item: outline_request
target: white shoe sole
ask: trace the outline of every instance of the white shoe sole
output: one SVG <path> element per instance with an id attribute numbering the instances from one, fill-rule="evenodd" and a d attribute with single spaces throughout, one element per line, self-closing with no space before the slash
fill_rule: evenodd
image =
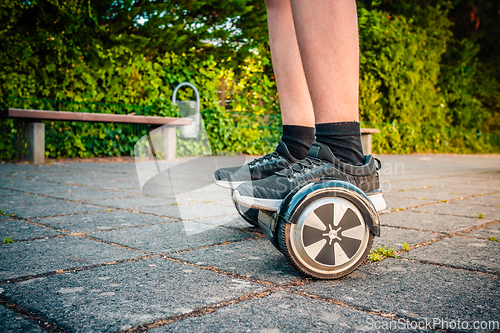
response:
<path id="1" fill-rule="evenodd" d="M 233 199 L 239 204 L 246 207 L 266 210 L 271 211 L 277 211 L 283 200 L 281 199 L 267 199 L 257 198 L 245 196 L 240 195 L 236 189 L 233 193 Z M 386 208 L 386 204 L 385 200 L 380 192 L 367 196 L 373 204 L 378 213 Z"/>
<path id="2" fill-rule="evenodd" d="M 241 184 L 245 182 L 246 181 L 236 181 L 230 182 L 232 181 L 227 181 L 219 180 L 215 179 L 215 175 L 212 175 L 213 182 L 217 185 L 221 187 L 234 190 Z"/>

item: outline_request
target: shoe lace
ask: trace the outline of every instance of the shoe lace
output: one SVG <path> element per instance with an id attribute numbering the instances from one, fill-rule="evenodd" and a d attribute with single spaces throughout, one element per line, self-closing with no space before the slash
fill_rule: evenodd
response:
<path id="1" fill-rule="evenodd" d="M 321 166 L 323 163 L 323 161 L 316 158 L 308 157 L 295 163 L 289 166 L 285 169 L 276 173 L 276 174 L 290 178 L 296 176 L 301 175 L 305 173 L 309 170 L 315 169 L 317 166 Z"/>
<path id="2" fill-rule="evenodd" d="M 279 158 L 280 156 L 276 151 L 269 154 L 267 154 L 248 163 L 248 165 L 252 166 L 258 164 L 268 161 L 269 161 L 275 158 Z"/>

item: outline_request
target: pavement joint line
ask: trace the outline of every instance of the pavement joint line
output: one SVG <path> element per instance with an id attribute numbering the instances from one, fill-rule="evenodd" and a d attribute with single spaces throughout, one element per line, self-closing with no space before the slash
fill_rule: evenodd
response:
<path id="1" fill-rule="evenodd" d="M 155 257 L 159 257 L 160 256 L 152 254 L 137 258 L 127 259 L 110 262 L 99 264 L 68 269 L 49 272 L 36 275 L 27 276 L 9 279 L 0 281 L 0 285 L 9 284 L 14 284 L 33 279 L 68 273 L 72 273 L 82 271 L 91 270 L 97 268 L 113 265 L 132 262 L 143 260 Z"/>
<path id="2" fill-rule="evenodd" d="M 416 249 L 436 243 L 444 239 L 451 238 L 457 236 L 461 236 L 462 233 L 467 233 L 479 229 L 485 228 L 489 226 L 500 222 L 500 221 L 491 221 L 486 223 L 463 230 L 456 231 L 453 233 L 439 233 L 440 235 L 439 237 L 408 247 L 408 250 L 402 249 L 393 252 L 396 256 L 401 254 L 410 252 L 412 250 Z M 384 257 L 377 261 L 372 262 L 366 260 L 362 263 L 360 267 L 366 265 L 375 263 L 383 261 L 389 257 Z M 435 264 L 433 263 L 423 261 L 419 263 L 426 264 Z M 411 259 L 402 258 L 398 258 L 395 259 L 404 260 L 409 260 Z M 453 266 L 440 265 L 443 266 L 453 268 L 458 268 Z M 483 273 L 485 272 L 471 270 L 475 272 Z M 498 275 L 493 273 L 484 273 L 489 274 Z M 481 239 L 480 237 L 475 239 Z"/>
<path id="3" fill-rule="evenodd" d="M 26 309 L 18 304 L 12 302 L 7 300 L 2 296 L 0 294 L 0 304 L 11 310 L 15 312 L 27 320 L 35 324 L 45 330 L 52 333 L 70 333 L 66 330 L 49 321 L 46 317 L 34 311 Z"/>
<path id="4" fill-rule="evenodd" d="M 130 209 L 112 207 L 79 201 L 74 201 L 66 199 L 56 197 L 44 194 L 39 194 L 27 191 L 15 190 L 16 191 L 26 193 L 31 195 L 35 195 L 55 199 L 60 200 L 69 203 L 76 203 L 91 206 L 103 208 L 108 208 L 107 212 L 108 211 L 118 210 L 121 211 L 127 211 L 131 212 L 145 215 L 161 217 L 165 217 L 173 219 L 182 220 L 176 217 L 170 217 L 163 215 L 159 215 L 148 213 L 138 211 Z M 102 213 L 105 211 L 98 211 L 94 212 L 87 212 L 83 213 L 83 212 L 68 214 L 62 214 L 49 216 L 33 217 L 36 219 L 65 216 L 79 215 L 97 213 Z M 8 189 L 6 188 L 0 187 L 0 189 Z M 218 217 L 217 215 L 212 217 Z M 30 219 L 29 217 L 25 219 Z"/>
<path id="5" fill-rule="evenodd" d="M 176 315 L 144 324 L 117 332 L 120 333 L 138 333 L 147 332 L 148 330 L 164 326 L 184 319 L 203 316 L 215 312 L 220 309 L 248 300 L 267 297 L 267 296 L 280 290 L 280 287 L 273 287 L 262 291 L 249 293 L 248 293 L 236 298 L 218 303 L 203 307 L 197 309 L 187 313 Z"/>
<path id="6" fill-rule="evenodd" d="M 207 245 L 189 249 L 181 250 L 172 252 L 161 254 L 163 256 L 167 256 L 177 254 L 181 254 L 196 250 L 214 247 L 227 245 L 245 241 L 264 238 L 264 237 L 263 233 L 259 235 L 254 237 L 237 240 L 231 241 L 225 241 L 221 243 Z"/>
<path id="7" fill-rule="evenodd" d="M 301 296 L 320 301 L 344 307 L 353 310 L 385 318 L 393 320 L 415 321 L 416 318 L 413 317 L 397 315 L 396 313 L 388 313 L 377 311 L 371 310 L 370 308 L 362 306 L 347 303 L 343 301 L 324 297 L 308 293 L 309 292 L 303 291 L 287 290 L 287 292 Z M 443 332 L 455 332 L 450 330 L 434 329 L 434 331 Z"/>
<path id="8" fill-rule="evenodd" d="M 496 221 L 491 221 L 483 224 L 466 229 L 462 231 L 457 232 L 457 236 L 459 236 L 462 234 L 468 233 L 475 230 L 482 229 L 495 224 L 500 223 L 500 220 L 494 220 Z"/>
<path id="9" fill-rule="evenodd" d="M 500 274 L 489 272 L 478 270 L 463 267 L 454 265 L 440 263 L 432 262 L 424 260 L 420 260 L 407 258 L 398 258 L 398 260 L 400 260 L 417 263 L 442 267 L 455 269 L 474 273 L 484 274 L 493 276 L 498 277 L 500 277 Z"/>
<path id="10" fill-rule="evenodd" d="M 418 208 L 426 207 L 434 205 L 452 202 L 463 200 L 474 197 L 476 197 L 479 195 L 471 194 L 473 195 L 445 200 L 440 200 L 420 205 L 413 206 L 402 208 L 394 208 L 388 211 L 384 212 L 380 212 L 379 215 L 383 215 L 387 214 L 396 213 L 401 211 L 412 210 Z M 491 192 L 483 194 L 480 195 L 482 196 L 491 195 L 500 193 L 500 191 L 494 191 L 496 192 Z M 445 215 L 458 216 L 465 217 L 461 215 L 445 214 L 441 214 L 439 215 Z M 438 213 L 431 213 L 434 214 L 440 214 Z M 471 217 L 469 216 L 464 216 L 467 217 Z"/>
<path id="11" fill-rule="evenodd" d="M 254 299 L 263 298 L 279 291 L 284 291 L 295 286 L 302 285 L 304 281 L 295 281 L 280 285 L 275 285 L 270 288 L 256 292 L 249 292 L 239 297 L 218 303 L 196 309 L 187 313 L 176 315 L 144 324 L 117 332 L 120 333 L 138 333 L 147 332 L 148 330 L 168 325 L 181 320 L 198 317 L 213 313 L 223 308 Z"/>
<path id="12" fill-rule="evenodd" d="M 36 238 L 23 239 L 13 240 L 13 242 L 11 243 L 25 242 L 38 240 L 45 239 L 59 238 L 63 238 L 67 236 L 65 235 L 50 235 L 52 236 L 35 237 Z"/>
<path id="13" fill-rule="evenodd" d="M 445 232 L 441 232 L 432 230 L 426 230 L 414 228 L 408 227 L 398 226 L 382 224 L 380 226 L 396 229 L 407 230 L 422 232 L 432 233 L 439 234 L 445 234 Z"/>
<path id="14" fill-rule="evenodd" d="M 143 253 L 149 255 L 153 255 L 152 253 L 142 250 L 137 249 L 116 243 L 103 240 L 96 238 L 94 238 L 82 233 L 72 233 L 71 235 L 83 238 L 94 241 L 103 243 L 117 247 L 137 252 Z"/>
<path id="15" fill-rule="evenodd" d="M 161 222 L 147 224 L 134 226 L 130 226 L 115 228 L 103 230 L 90 231 L 86 232 L 78 233 L 79 234 L 83 234 L 87 235 L 91 234 L 100 233 L 111 231 L 123 230 L 128 229 L 139 228 L 143 227 L 159 225 L 166 224 L 175 223 L 180 221 L 174 220 L 171 221 Z"/>
<path id="16" fill-rule="evenodd" d="M 260 284 L 268 287 L 272 287 L 277 286 L 276 284 L 268 281 L 257 279 L 239 274 L 226 271 L 220 269 L 214 266 L 206 266 L 177 259 L 166 256 L 161 257 L 166 260 L 172 261 L 177 263 L 210 271 L 236 279 Z"/>

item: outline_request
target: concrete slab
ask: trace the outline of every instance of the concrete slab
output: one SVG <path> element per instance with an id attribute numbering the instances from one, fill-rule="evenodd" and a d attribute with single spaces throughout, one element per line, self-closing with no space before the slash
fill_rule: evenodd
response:
<path id="1" fill-rule="evenodd" d="M 417 210 L 412 210 L 408 211 L 402 211 L 394 213 L 380 215 L 380 220 L 382 225 L 417 229 L 446 233 L 452 233 L 491 222 L 491 220 L 474 217 L 452 216 L 444 216 L 440 214 L 436 214 L 421 212 Z"/>
<path id="2" fill-rule="evenodd" d="M 20 192 L 16 192 L 12 190 L 6 189 L 4 189 L 0 188 L 0 196 L 11 196 L 16 195 Z"/>
<path id="3" fill-rule="evenodd" d="M 433 265 L 423 264 L 389 258 L 379 263 L 375 263 L 363 266 L 348 276 L 339 280 L 312 283 L 295 289 L 330 299 L 343 301 L 350 305 L 363 307 L 367 309 L 416 319 L 427 318 L 431 321 L 434 317 L 448 321 L 469 321 L 472 326 L 472 321 L 480 321 L 497 320 L 500 312 L 500 280 L 495 276 Z"/>
<path id="4" fill-rule="evenodd" d="M 414 190 L 401 191 L 393 193 L 394 196 L 410 198 L 415 198 L 432 201 L 449 200 L 468 196 L 481 193 L 476 189 L 474 189 L 456 186 L 443 186 L 439 186 L 430 188 Z"/>
<path id="5" fill-rule="evenodd" d="M 49 198 L 44 196 L 39 195 L 23 194 L 19 194 L 14 196 L 9 196 L 0 201 L 0 208 L 3 210 L 9 211 L 16 208 L 25 207 L 30 207 L 38 205 L 56 205 L 65 202 L 58 199 Z"/>
<path id="6" fill-rule="evenodd" d="M 166 206 L 150 208 L 140 208 L 134 209 L 142 212 L 154 214 L 159 216 L 178 217 L 186 220 L 204 218 L 228 215 L 233 215 L 236 211 L 232 202 L 205 203 L 195 203 L 187 205 Z"/>
<path id="7" fill-rule="evenodd" d="M 76 201 L 87 201 L 97 203 L 102 199 L 114 199 L 132 197 L 136 196 L 138 194 L 121 191 L 95 190 L 97 189 L 82 191 L 77 190 L 70 191 L 66 192 L 54 193 L 49 196 L 67 200 Z"/>
<path id="8" fill-rule="evenodd" d="M 141 257 L 146 254 L 102 243 L 74 236 L 65 236 L 67 237 L 43 239 L 6 244 L 0 244 L 0 280 L 8 280 L 10 279 L 31 276 L 73 268 L 89 266 L 110 262 Z"/>
<path id="9" fill-rule="evenodd" d="M 387 205 L 387 206 L 386 210 L 399 209 L 407 209 L 411 207 L 419 206 L 431 203 L 434 201 L 430 200 L 424 200 L 416 198 L 411 198 L 399 197 L 392 194 L 385 194 L 384 192 L 383 196 L 386 201 Z"/>
<path id="10" fill-rule="evenodd" d="M 79 233 L 99 231 L 136 226 L 141 226 L 150 224 L 165 223 L 173 221 L 174 220 L 170 219 L 120 210 L 113 210 L 88 214 L 84 214 L 68 216 L 52 217 L 49 218 L 37 219 L 36 222 L 50 227 Z"/>
<path id="11" fill-rule="evenodd" d="M 464 237 L 452 237 L 440 241 L 427 246 L 415 249 L 402 255 L 402 257 L 432 263 L 449 265 L 449 266 L 474 270 L 491 273 L 500 274 L 500 263 L 497 258 L 500 258 L 500 242 L 491 241 L 482 239 L 472 239 Z"/>
<path id="12" fill-rule="evenodd" d="M 23 206 L 25 207 L 10 208 L 6 209 L 6 214 L 15 214 L 16 217 L 21 218 L 30 218 L 73 214 L 93 212 L 106 210 L 106 208 L 90 205 L 75 203 L 61 201 L 60 203 L 47 205 Z"/>
<path id="13" fill-rule="evenodd" d="M 303 276 L 295 270 L 282 254 L 266 239 L 262 238 L 240 242 L 195 250 L 184 253 L 170 255 L 170 257 L 197 264 L 216 267 L 225 271 L 245 276 L 278 284 L 286 283 L 300 279 Z"/>
<path id="14" fill-rule="evenodd" d="M 496 237 L 497 240 L 500 240 L 500 223 L 495 223 L 497 224 L 490 225 L 484 228 L 478 229 L 470 232 L 464 235 L 487 239 L 490 237 Z"/>
<path id="15" fill-rule="evenodd" d="M 443 203 L 426 207 L 417 208 L 416 210 L 421 211 L 434 213 L 439 214 L 446 214 L 460 216 L 465 216 L 472 217 L 476 218 L 481 216 L 486 219 L 496 220 L 500 219 L 500 208 L 496 207 L 488 206 L 482 206 L 470 204 L 468 198 L 463 200 L 446 203 Z"/>
<path id="16" fill-rule="evenodd" d="M 1 305 L 0 306 L 0 319 L 2 332 L 7 333 L 16 333 L 20 332 L 29 333 L 42 333 L 46 331 L 42 329 L 39 326 L 23 317 L 15 312 Z"/>
<path id="17" fill-rule="evenodd" d="M 63 234 L 59 232 L 50 228 L 47 228 L 29 223 L 24 221 L 13 220 L 0 223 L 0 241 L 3 241 L 6 237 L 10 238 L 15 241 L 46 237 L 50 236 L 61 235 Z"/>
<path id="18" fill-rule="evenodd" d="M 444 234 L 439 233 L 427 232 L 423 232 L 412 230 L 391 227 L 387 227 L 381 226 L 381 237 L 375 237 L 372 248 L 376 249 L 380 246 L 388 248 L 393 247 L 395 251 L 403 249 L 402 244 L 405 242 L 412 246 L 432 240 L 440 237 Z"/>
<path id="19" fill-rule="evenodd" d="M 204 316 L 188 318 L 177 322 L 150 330 L 151 333 L 170 332 L 260 332 L 344 332 L 367 331 L 376 331 L 375 327 L 389 327 L 390 320 L 382 317 L 324 302 L 319 301 L 293 294 L 279 291 L 266 297 L 253 299 L 230 306 L 225 307 Z M 392 325 L 396 324 L 395 320 Z"/>
<path id="20" fill-rule="evenodd" d="M 258 234 L 250 233 L 227 228 L 214 227 L 192 222 L 175 222 L 166 224 L 154 225 L 131 229 L 116 230 L 92 234 L 92 237 L 119 244 L 128 246 L 132 248 L 147 251 L 151 253 L 160 254 L 169 253 L 196 248 L 202 246 L 207 246 L 221 243 L 253 238 L 259 236 Z"/>
<path id="21" fill-rule="evenodd" d="M 236 279 L 210 271 L 158 258 L 149 259 L 97 268 L 96 269 L 56 275 L 3 286 L 5 297 L 30 310 L 34 310 L 51 319 L 61 328 L 74 332 L 114 332 L 154 321 L 160 319 L 189 312 L 199 308 L 235 298 L 250 292 L 256 292 L 263 289 L 261 285 Z"/>
<path id="22" fill-rule="evenodd" d="M 193 222 L 209 225 L 223 226 L 228 227 L 247 230 L 255 231 L 260 232 L 260 228 L 254 226 L 244 220 L 237 214 L 231 215 L 198 219 L 190 220 Z"/>
<path id="23" fill-rule="evenodd" d="M 141 197 L 124 198 L 110 199 L 102 199 L 87 201 L 90 203 L 96 204 L 112 208 L 131 209 L 137 208 L 152 207 L 163 206 L 168 205 L 172 205 L 176 203 L 176 199 L 156 198 L 146 197 L 141 196 Z"/>
<path id="24" fill-rule="evenodd" d="M 490 206 L 500 208 L 500 194 L 491 194 L 493 195 L 488 195 L 476 196 L 472 198 L 468 198 L 467 200 L 467 204 L 477 205 Z"/>

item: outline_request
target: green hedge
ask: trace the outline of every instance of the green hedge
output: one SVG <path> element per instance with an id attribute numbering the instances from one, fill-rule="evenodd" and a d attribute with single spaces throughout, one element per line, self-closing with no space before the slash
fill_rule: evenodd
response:
<path id="1" fill-rule="evenodd" d="M 104 106 L 94 112 L 128 113 L 136 109 L 122 105 L 134 105 L 152 115 L 175 116 L 177 111 L 170 103 L 173 88 L 180 82 L 191 82 L 199 88 L 204 121 L 212 147 L 217 151 L 235 151 L 253 154 L 270 152 L 280 136 L 279 102 L 266 42 L 253 43 L 251 52 L 242 53 L 236 48 L 234 55 L 245 54 L 245 58 L 237 61 L 227 52 L 218 54 L 212 46 L 191 48 L 162 52 L 137 47 L 130 35 L 126 41 L 115 36 L 108 40 L 98 36 L 105 35 L 101 25 L 93 26 L 96 17 L 88 18 L 85 9 L 77 12 L 50 6 L 52 13 L 68 26 L 53 28 L 47 23 L 44 29 L 24 29 L 21 14 L 41 5 L 14 5 L 16 15 L 10 15 L 10 25 L 3 22 L 0 39 L 8 47 L 0 51 L 0 96 L 81 102 L 85 105 L 121 105 L 119 109 Z M 497 96 L 500 86 L 492 75 L 487 76 L 478 62 L 479 45 L 473 38 L 457 39 L 448 13 L 453 7 L 446 0 L 435 6 L 415 5 L 401 9 L 374 3 L 358 6 L 361 54 L 360 61 L 360 116 L 364 127 L 379 127 L 383 133 L 374 135 L 373 150 L 379 153 L 452 152 L 458 153 L 499 152 L 498 129 L 490 125 L 497 121 L 490 102 Z M 86 157 L 132 155 L 134 142 L 148 129 L 126 125 L 46 122 L 46 154 L 50 157 Z M 16 159 L 16 137 L 23 135 L 19 120 L 0 120 L 0 159 Z M 57 109 L 65 108 L 69 111 L 82 111 L 76 103 L 58 104 Z M 180 145 L 178 155 L 185 155 L 199 148 Z M 179 99 L 193 99 L 190 90 L 180 91 Z M 252 28 L 266 34 L 266 26 L 260 23 Z M 9 106 L 14 99 L 3 98 L 2 105 Z M 25 42 L 21 37 L 25 30 L 30 30 Z M 25 99 L 23 103 L 33 105 L 33 100 Z"/>

